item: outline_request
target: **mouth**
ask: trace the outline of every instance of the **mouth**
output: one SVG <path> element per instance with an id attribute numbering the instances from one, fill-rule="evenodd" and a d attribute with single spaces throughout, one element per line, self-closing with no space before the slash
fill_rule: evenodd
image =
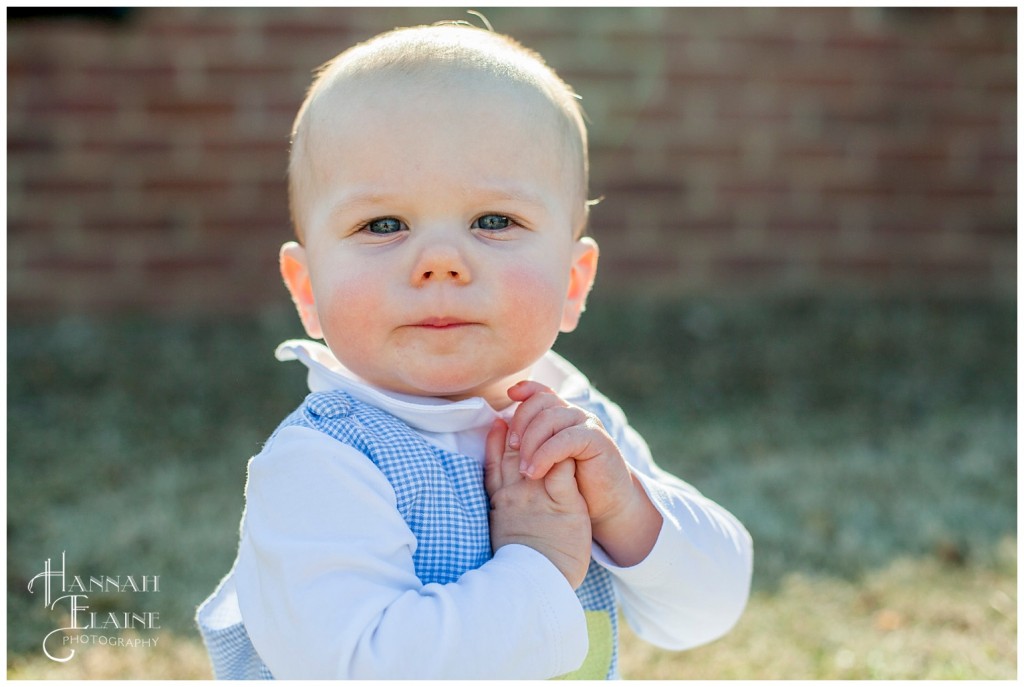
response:
<path id="1" fill-rule="evenodd" d="M 430 317 L 415 323 L 412 326 L 425 329 L 440 330 L 454 329 L 471 325 L 476 323 L 457 318 L 449 317 Z"/>

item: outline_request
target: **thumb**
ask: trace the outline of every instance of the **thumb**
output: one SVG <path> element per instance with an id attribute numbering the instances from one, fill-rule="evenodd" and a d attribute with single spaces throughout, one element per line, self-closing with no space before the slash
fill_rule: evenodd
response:
<path id="1" fill-rule="evenodd" d="M 505 446 L 508 426 L 503 420 L 499 419 L 494 422 L 485 440 L 484 485 L 489 497 L 494 495 L 503 485 L 501 465 Z"/>
<path id="2" fill-rule="evenodd" d="M 581 497 L 575 477 L 576 461 L 572 459 L 566 459 L 554 465 L 544 478 L 545 489 L 552 500 L 561 505 L 572 505 Z"/>

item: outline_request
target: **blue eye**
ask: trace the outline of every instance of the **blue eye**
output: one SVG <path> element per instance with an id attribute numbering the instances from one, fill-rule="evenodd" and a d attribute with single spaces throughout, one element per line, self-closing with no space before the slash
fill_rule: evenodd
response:
<path id="1" fill-rule="evenodd" d="M 391 217 L 386 217 L 369 221 L 364 227 L 365 230 L 374 234 L 383 235 L 397 233 L 403 229 L 403 223 L 398 219 Z"/>
<path id="2" fill-rule="evenodd" d="M 512 223 L 509 217 L 496 214 L 488 214 L 480 217 L 474 222 L 473 227 L 491 231 L 503 230 L 509 227 Z"/>

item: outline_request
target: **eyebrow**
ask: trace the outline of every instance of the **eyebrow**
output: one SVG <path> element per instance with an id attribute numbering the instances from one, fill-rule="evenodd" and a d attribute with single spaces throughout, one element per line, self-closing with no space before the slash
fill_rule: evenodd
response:
<path id="1" fill-rule="evenodd" d="M 464 188 L 465 194 L 479 197 L 484 200 L 501 201 L 509 201 L 527 204 L 546 209 L 547 205 L 542 197 L 528 190 L 512 184 L 497 184 L 491 185 L 483 184 L 476 187 Z"/>
<path id="2" fill-rule="evenodd" d="M 548 209 L 548 204 L 541 196 L 514 184 L 495 183 L 493 184 L 486 183 L 478 185 L 461 187 L 461 192 L 468 198 L 477 198 L 482 202 L 495 202 L 508 201 L 533 206 L 540 209 Z M 383 193 L 372 189 L 356 188 L 339 195 L 331 205 L 330 215 L 334 215 L 344 210 L 357 209 L 363 207 L 375 207 L 393 205 L 401 202 L 403 195 L 394 193 Z"/>
<path id="3" fill-rule="evenodd" d="M 332 214 L 337 212 L 344 208 L 355 206 L 385 205 L 394 201 L 395 196 L 388 194 L 384 194 L 369 190 L 356 190 L 344 192 L 332 202 L 331 209 Z"/>

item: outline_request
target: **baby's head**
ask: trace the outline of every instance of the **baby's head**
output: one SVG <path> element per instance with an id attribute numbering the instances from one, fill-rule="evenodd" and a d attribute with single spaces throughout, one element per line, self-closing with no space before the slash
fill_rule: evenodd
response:
<path id="1" fill-rule="evenodd" d="M 498 34 L 458 24 L 394 30 L 342 53 L 322 69 L 296 119 L 289 170 L 289 194 L 298 243 L 289 241 L 281 250 L 281 270 L 310 337 L 323 337 L 337 358 L 354 373 L 372 383 L 397 392 L 457 399 L 480 394 L 495 406 L 508 404 L 504 390 L 527 374 L 560 332 L 574 329 L 596 271 L 597 244 L 582 236 L 587 217 L 587 135 L 575 93 L 536 55 Z"/>
<path id="2" fill-rule="evenodd" d="M 346 50 L 321 67 L 294 122 L 289 167 L 289 198 L 294 228 L 301 242 L 305 225 L 306 193 L 320 170 L 316 156 L 318 137 L 328 133 L 332 108 L 331 97 L 350 98 L 359 87 L 376 85 L 399 95 L 393 103 L 379 103 L 379 107 L 413 107 L 415 97 L 433 96 L 444 99 L 450 90 L 472 84 L 490 83 L 520 89 L 520 94 L 529 93 L 529 102 L 504 102 L 491 105 L 521 110 L 529 117 L 529 107 L 535 107 L 538 119 L 530 124 L 532 128 L 555 127 L 559 146 L 549 153 L 563 165 L 566 182 L 570 182 L 578 214 L 574 219 L 574 231 L 581 236 L 587 219 L 588 163 L 587 133 L 578 96 L 539 56 L 507 36 L 461 24 L 452 23 L 392 30 Z M 480 102 L 480 110 L 489 105 Z"/>

